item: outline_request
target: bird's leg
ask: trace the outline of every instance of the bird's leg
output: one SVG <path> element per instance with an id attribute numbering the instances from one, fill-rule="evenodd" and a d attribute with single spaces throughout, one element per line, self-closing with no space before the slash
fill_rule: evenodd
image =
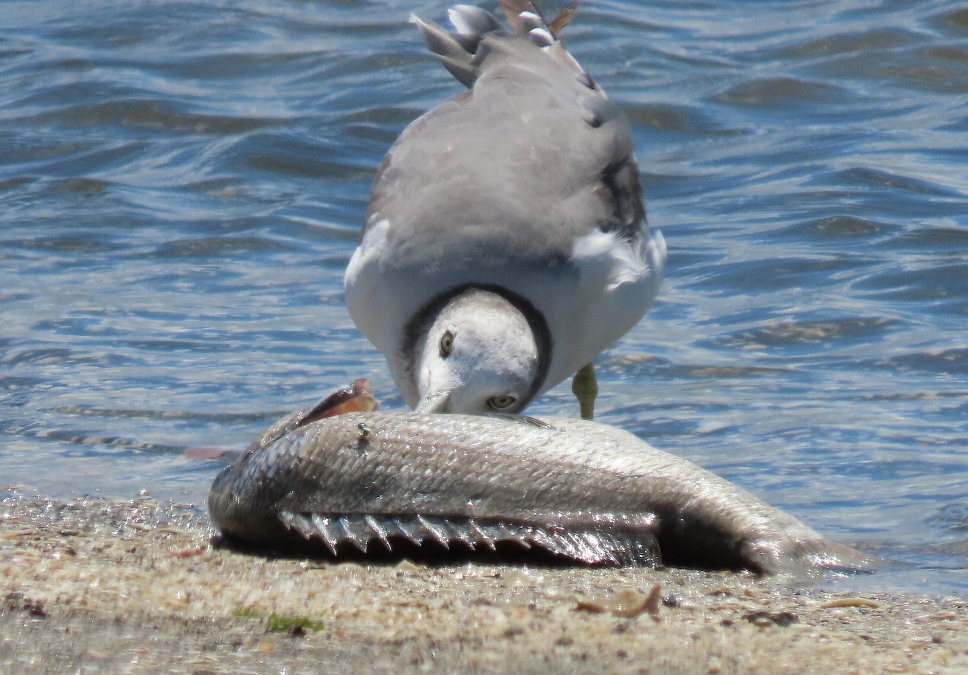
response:
<path id="1" fill-rule="evenodd" d="M 594 370 L 593 363 L 588 363 L 577 371 L 573 378 L 572 387 L 572 391 L 578 399 L 582 419 L 590 420 L 593 418 L 595 398 L 598 392 L 597 382 Z"/>

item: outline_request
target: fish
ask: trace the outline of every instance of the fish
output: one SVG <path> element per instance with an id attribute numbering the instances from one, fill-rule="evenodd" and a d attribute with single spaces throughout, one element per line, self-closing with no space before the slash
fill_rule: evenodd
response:
<path id="1" fill-rule="evenodd" d="M 353 411 L 365 411 L 369 412 L 377 410 L 379 405 L 372 392 L 372 385 L 364 378 L 359 378 L 350 385 L 344 385 L 319 401 L 314 405 L 281 418 L 266 431 L 257 443 L 266 444 L 300 425 L 304 425 L 316 420 Z M 185 450 L 184 455 L 192 459 L 217 459 L 241 454 L 242 450 L 236 448 L 221 446 L 195 446 Z"/>
<path id="2" fill-rule="evenodd" d="M 566 564 L 618 566 L 679 566 L 708 569 L 746 569 L 759 574 L 815 574 L 821 570 L 871 571 L 875 559 L 823 537 L 800 521 L 720 477 L 681 458 L 653 448 L 633 434 L 613 426 L 571 418 L 357 411 L 319 418 L 319 405 L 283 419 L 250 446 L 240 459 L 215 476 L 208 499 L 211 517 L 227 542 L 270 549 L 295 550 L 331 558 L 407 555 L 483 557 L 512 554 Z"/>

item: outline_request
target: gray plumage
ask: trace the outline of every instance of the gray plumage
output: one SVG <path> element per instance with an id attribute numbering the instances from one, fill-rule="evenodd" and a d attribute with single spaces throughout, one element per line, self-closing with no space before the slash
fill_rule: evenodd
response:
<path id="1" fill-rule="evenodd" d="M 515 392 L 517 413 L 534 398 L 570 376 L 632 328 L 652 304 L 663 279 L 666 252 L 661 233 L 648 231 L 630 127 L 624 115 L 556 38 L 575 12 L 573 5 L 548 22 L 527 1 L 503 0 L 505 14 L 515 31 L 506 31 L 491 13 L 461 4 L 449 11 L 454 32 L 412 16 L 429 47 L 453 75 L 469 89 L 448 99 L 409 125 L 386 154 L 375 178 L 360 243 L 348 266 L 345 278 L 347 306 L 356 325 L 383 353 L 407 403 L 413 407 L 436 391 L 421 391 L 419 355 L 409 350 L 418 318 L 437 302 L 441 307 L 461 289 L 477 286 L 502 297 L 523 299 L 551 335 L 548 353 L 540 353 L 542 378 Z M 526 352 L 530 344 L 490 344 L 490 363 L 500 370 L 500 354 Z M 464 382 L 461 386 L 474 396 L 507 393 L 497 383 Z M 477 408 L 447 411 L 475 412 Z"/>
<path id="2" fill-rule="evenodd" d="M 407 128 L 386 156 L 375 180 L 365 222 L 367 227 L 381 218 L 392 224 L 385 258 L 389 264 L 410 266 L 480 264 L 480 253 L 506 264 L 567 262 L 575 240 L 596 228 L 631 239 L 641 237 L 644 207 L 627 119 L 557 41 L 546 49 L 501 28 L 492 15 L 477 8 L 459 7 L 462 16 L 487 16 L 493 21 L 477 20 L 473 25 L 486 31 L 461 45 L 456 35 L 429 21 L 412 18 L 432 50 L 457 79 L 472 89 L 449 99 Z M 466 44 L 474 45 L 474 53 L 465 51 Z"/>

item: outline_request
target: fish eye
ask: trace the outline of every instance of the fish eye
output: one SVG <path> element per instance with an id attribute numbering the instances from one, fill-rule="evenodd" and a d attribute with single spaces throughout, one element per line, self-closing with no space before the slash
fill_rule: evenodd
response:
<path id="1" fill-rule="evenodd" d="M 516 397 L 509 395 L 499 395 L 488 398 L 487 405 L 494 410 L 502 410 L 507 408 L 513 404 L 516 400 Z"/>
<path id="2" fill-rule="evenodd" d="M 441 357 L 444 358 L 448 357 L 452 352 L 454 340 L 454 335 L 448 330 L 442 335 L 439 345 L 439 352 Z"/>

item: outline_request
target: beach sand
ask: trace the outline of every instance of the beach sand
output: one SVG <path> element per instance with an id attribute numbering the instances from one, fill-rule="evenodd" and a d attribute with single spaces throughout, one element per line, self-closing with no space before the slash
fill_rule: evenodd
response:
<path id="1" fill-rule="evenodd" d="M 876 594 L 859 597 L 827 593 L 790 580 L 684 570 L 544 568 L 483 564 L 430 567 L 408 563 L 376 565 L 269 557 L 222 548 L 206 515 L 185 505 L 161 504 L 147 497 L 132 501 L 78 500 L 64 502 L 8 490 L 0 506 L 0 673 L 46 673 L 410 673 L 968 673 L 968 602 L 957 598 Z"/>

